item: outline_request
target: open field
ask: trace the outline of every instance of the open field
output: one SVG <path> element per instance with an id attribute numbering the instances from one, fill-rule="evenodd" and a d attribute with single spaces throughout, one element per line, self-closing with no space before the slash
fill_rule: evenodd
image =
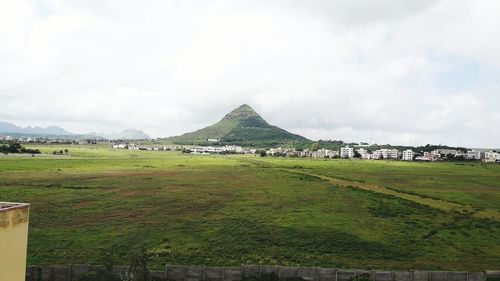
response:
<path id="1" fill-rule="evenodd" d="M 406 163 L 394 161 L 360 161 L 262 158 L 255 156 L 195 156 L 171 152 L 115 151 L 102 147 L 66 146 L 36 146 L 47 154 L 56 149 L 70 149 L 71 156 L 23 158 L 17 157 L 0 157 L 0 200 L 32 203 L 29 244 L 29 263 L 37 265 L 99 262 L 103 252 L 111 251 L 119 263 L 127 263 L 132 246 L 145 243 L 157 267 L 163 264 L 203 264 L 210 265 L 271 264 L 355 268 L 482 270 L 500 267 L 500 165 L 440 163 Z"/>

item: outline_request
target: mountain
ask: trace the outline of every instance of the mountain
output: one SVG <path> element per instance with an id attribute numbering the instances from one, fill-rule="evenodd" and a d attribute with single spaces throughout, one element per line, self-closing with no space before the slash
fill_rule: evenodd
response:
<path id="1" fill-rule="evenodd" d="M 235 109 L 223 117 L 219 122 L 199 130 L 181 135 L 168 138 L 169 141 L 179 144 L 204 144 L 209 143 L 207 139 L 218 139 L 221 144 L 232 144 L 257 146 L 262 145 L 271 145 L 284 144 L 299 141 L 307 141 L 309 140 L 297 134 L 293 134 L 283 129 L 269 124 L 252 108 L 245 104 Z"/>
<path id="2" fill-rule="evenodd" d="M 11 123 L 0 121 L 0 133 L 14 133 L 18 134 L 41 135 L 75 135 L 75 134 L 67 131 L 62 128 L 54 126 L 50 126 L 45 128 L 37 127 L 23 127 L 17 126 Z"/>
<path id="3" fill-rule="evenodd" d="M 134 129 L 126 129 L 120 132 L 102 133 L 90 133 L 91 135 L 95 135 L 100 136 L 107 139 L 112 140 L 122 139 L 123 140 L 132 140 L 147 139 L 151 139 L 151 137 L 142 131 Z"/>

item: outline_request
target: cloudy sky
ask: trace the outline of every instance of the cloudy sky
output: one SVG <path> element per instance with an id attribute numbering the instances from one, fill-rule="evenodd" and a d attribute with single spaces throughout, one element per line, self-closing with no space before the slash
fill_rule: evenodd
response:
<path id="1" fill-rule="evenodd" d="M 215 122 L 232 109 L 243 103 L 251 105 L 269 122 L 312 139 L 332 139 L 415 145 L 433 143 L 479 147 L 500 147 L 500 0 L 428 0 L 410 1 L 392 0 L 258 1 L 204 1 L 0 0 L 0 119 L 20 125 L 57 125 L 74 132 L 115 131 L 127 128 L 141 129 L 157 138 L 190 131 Z"/>

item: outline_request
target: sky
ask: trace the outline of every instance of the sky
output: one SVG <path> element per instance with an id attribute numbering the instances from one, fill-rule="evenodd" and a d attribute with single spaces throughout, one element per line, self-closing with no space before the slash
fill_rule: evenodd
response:
<path id="1" fill-rule="evenodd" d="M 348 141 L 406 145 L 443 144 L 473 147 L 500 147 L 500 0 L 428 0 L 412 1 L 390 0 L 310 0 L 175 1 L 75 0 L 0 0 L 0 120 L 23 126 L 60 126 L 75 133 L 117 131 L 128 128 L 140 129 L 154 137 L 163 137 L 185 133 L 216 122 L 232 109 L 242 104 L 249 104 L 270 123 L 312 139 L 332 139 Z"/>

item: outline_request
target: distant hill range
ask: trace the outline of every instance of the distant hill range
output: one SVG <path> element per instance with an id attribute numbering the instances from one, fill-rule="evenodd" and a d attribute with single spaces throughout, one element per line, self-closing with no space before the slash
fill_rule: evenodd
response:
<path id="1" fill-rule="evenodd" d="M 214 124 L 196 131 L 178 136 L 167 138 L 167 140 L 177 144 L 204 144 L 217 142 L 223 144 L 254 145 L 252 146 L 287 144 L 297 142 L 310 141 L 304 137 L 289 132 L 276 126 L 271 125 L 264 120 L 255 110 L 248 105 L 244 104 L 235 109 L 223 117 L 221 120 Z"/>
<path id="2" fill-rule="evenodd" d="M 127 140 L 150 139 L 150 137 L 142 131 L 134 129 L 127 129 L 120 132 L 106 133 L 75 134 L 57 126 L 50 126 L 45 128 L 39 127 L 21 127 L 11 123 L 0 121 L 0 135 L 9 135 L 15 137 L 29 137 L 33 138 L 64 139 L 104 139 L 115 140 L 120 139 Z"/>
<path id="3" fill-rule="evenodd" d="M 102 133 L 90 133 L 101 137 L 102 137 L 109 140 L 132 140 L 147 139 L 151 139 L 151 137 L 142 131 L 141 130 L 131 129 L 126 129 L 120 132 Z"/>
<path id="4" fill-rule="evenodd" d="M 17 126 L 11 123 L 0 121 L 0 132 L 5 133 L 31 134 L 42 135 L 75 135 L 75 134 L 67 131 L 62 128 L 54 126 L 50 126 L 45 128 L 39 127 L 23 127 Z"/>

